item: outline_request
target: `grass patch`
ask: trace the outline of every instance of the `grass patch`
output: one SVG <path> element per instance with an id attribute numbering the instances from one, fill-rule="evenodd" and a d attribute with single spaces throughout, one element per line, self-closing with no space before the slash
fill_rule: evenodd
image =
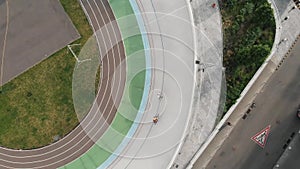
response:
<path id="1" fill-rule="evenodd" d="M 58 135 L 62 137 L 71 131 L 78 123 L 74 109 L 72 99 L 72 76 L 74 68 L 76 62 L 71 53 L 65 48 L 51 56 L 45 60 L 3 86 L 2 94 L 0 94 L 0 145 L 6 147 L 18 149 L 29 149 L 44 146 L 53 142 L 53 137 Z M 73 43 L 79 43 L 83 45 L 92 34 L 90 26 L 78 2 L 73 0 L 60 0 L 61 3 L 76 27 L 82 37 Z M 74 51 L 78 54 L 80 49 Z"/>
<path id="2" fill-rule="evenodd" d="M 267 0 L 229 0 L 221 2 L 221 12 L 223 20 L 224 38 L 224 65 L 226 68 L 227 96 L 225 112 L 232 106 L 239 97 L 241 93 L 268 55 L 269 55 L 274 42 L 276 26 L 272 8 L 271 7 Z"/>

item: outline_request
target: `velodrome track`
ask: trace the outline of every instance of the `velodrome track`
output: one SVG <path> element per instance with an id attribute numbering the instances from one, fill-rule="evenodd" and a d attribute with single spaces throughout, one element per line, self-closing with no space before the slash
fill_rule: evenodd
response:
<path id="1" fill-rule="evenodd" d="M 4 148 L 0 148 L 0 168 L 6 169 L 7 168 L 34 168 L 39 169 L 46 168 L 48 169 L 60 167 L 76 159 L 87 151 L 95 144 L 93 140 L 100 138 L 106 129 L 105 126 L 99 129 L 95 127 L 91 133 L 96 136 L 92 139 L 90 138 L 91 134 L 87 135 L 80 124 L 75 129 L 62 139 L 57 142 L 42 148 L 31 150 L 13 150 Z M 106 56 L 101 56 L 102 58 L 101 80 L 98 94 L 96 99 L 99 106 L 98 114 L 97 112 L 89 113 L 85 119 L 81 122 L 86 124 L 84 126 L 92 128 L 96 125 L 102 126 L 103 120 L 104 118 L 109 125 L 115 116 L 120 99 L 111 99 L 111 87 L 112 77 L 116 68 L 125 58 L 123 43 L 121 42 L 110 50 Z M 84 7 L 94 31 L 95 32 L 108 23 L 115 20 L 114 16 L 110 7 L 106 0 L 82 0 L 81 2 L 83 7 Z M 123 88 L 125 81 L 125 75 L 126 71 L 119 69 L 121 76 L 114 84 L 119 84 L 117 96 L 122 97 L 123 93 Z M 105 39 L 108 41 L 116 41 L 116 39 L 120 39 L 120 32 L 114 30 L 114 36 L 107 36 L 114 39 Z M 104 114 L 100 114 L 99 111 L 103 113 Z"/>
<path id="2" fill-rule="evenodd" d="M 125 50 L 121 42 L 110 50 L 106 56 L 100 55 L 102 61 L 101 84 L 96 103 L 101 106 L 92 107 L 91 110 L 100 108 L 102 115 L 96 111 L 91 111 L 78 127 L 67 136 L 55 143 L 40 149 L 24 151 L 0 149 L 0 168 L 58 168 L 62 169 L 103 168 L 170 168 L 182 144 L 187 128 L 190 117 L 190 109 L 194 85 L 194 51 L 193 30 L 190 24 L 190 14 L 186 1 L 177 1 L 181 3 L 172 3 L 168 1 L 150 2 L 143 2 L 143 11 L 153 13 L 145 18 L 150 21 L 154 18 L 154 22 L 148 22 L 143 29 L 145 17 L 141 18 L 138 6 L 134 0 L 124 1 L 110 1 L 109 5 L 107 1 L 97 0 L 79 0 L 95 32 L 107 23 L 115 19 L 114 15 L 119 18 L 132 14 L 136 19 L 118 23 L 127 24 L 133 22 L 133 26 L 138 25 L 141 32 L 134 32 L 138 35 L 124 41 L 127 55 L 138 52 L 142 52 L 139 58 L 129 57 L 134 59 L 126 60 L 126 66 L 119 69 L 118 65 L 125 60 Z M 99 139 L 104 132 L 110 130 L 102 126 L 103 122 L 107 122 L 113 126 L 130 127 L 130 130 L 118 133 L 121 137 L 111 133 L 105 143 L 109 146 L 106 154 L 94 153 L 101 148 L 94 141 Z M 98 40 L 100 53 L 102 47 L 100 39 L 106 44 L 126 38 L 120 36 L 135 28 L 126 26 L 127 30 L 121 25 L 121 31 L 117 31 L 113 34 L 103 35 L 104 31 L 100 31 L 102 36 Z M 134 110 L 128 107 L 131 100 L 120 98 L 129 94 L 126 85 L 131 76 L 139 78 L 131 80 L 138 83 L 133 83 L 134 91 L 140 93 L 131 93 L 133 97 L 128 99 L 136 99 L 143 93 L 142 100 L 134 100 L 140 105 L 138 110 Z M 139 76 L 134 76 L 136 68 L 143 72 L 144 68 L 149 69 L 148 54 L 150 48 L 147 44 L 147 34 L 151 34 L 151 46 L 154 58 L 150 58 L 154 68 L 150 70 L 146 70 L 145 77 Z M 115 85 L 109 85 L 118 83 L 117 88 L 117 98 L 111 98 L 112 88 L 116 89 Z M 126 125 L 113 121 L 115 115 L 124 119 Z M 159 114 L 160 119 L 157 125 L 152 124 L 153 115 Z M 111 158 L 100 164 L 101 160 L 109 154 Z M 156 12 L 167 13 L 162 17 L 156 16 Z M 82 126 L 90 128 L 88 136 Z M 119 74 L 121 78 L 113 79 L 115 74 Z M 110 145 L 119 144 L 117 149 Z M 148 96 L 150 86 L 152 95 Z M 117 140 L 123 138 L 122 144 Z M 163 95 L 163 99 L 155 97 Z M 151 104 L 155 110 L 149 109 Z M 115 10 L 113 16 L 111 8 Z M 151 76 L 150 71 L 156 76 Z M 132 64 L 135 68 L 131 69 Z"/>
<path id="3" fill-rule="evenodd" d="M 191 113 L 190 109 L 194 94 L 193 90 L 195 86 L 194 79 L 195 71 L 194 67 L 195 53 L 195 46 L 191 13 L 189 6 L 187 1 L 177 0 L 169 0 L 157 1 L 153 0 L 145 1 L 141 1 L 129 0 L 136 16 L 141 32 L 146 36 L 149 43 L 151 54 L 151 78 L 150 93 L 147 99 L 147 107 L 145 112 L 140 114 L 140 119 L 136 120 L 136 130 L 134 134 L 127 137 L 126 145 L 117 154 L 116 158 L 109 164 L 104 167 L 111 169 L 138 169 L 142 168 L 153 169 L 176 168 L 175 157 L 180 155 L 180 149 L 184 141 Z M 152 121 L 153 116 L 159 115 L 159 120 L 156 125 Z"/>

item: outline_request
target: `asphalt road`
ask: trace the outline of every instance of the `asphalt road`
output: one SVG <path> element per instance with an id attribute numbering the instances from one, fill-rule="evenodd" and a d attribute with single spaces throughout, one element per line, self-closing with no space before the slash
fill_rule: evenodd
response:
<path id="1" fill-rule="evenodd" d="M 299 152 L 300 144 L 300 133 L 298 133 L 292 141 L 289 146 L 291 149 L 289 148 L 286 150 L 280 159 L 275 166 L 274 169 L 299 169 L 300 163 L 300 150 Z"/>
<path id="2" fill-rule="evenodd" d="M 93 110 L 98 109 L 99 105 L 99 111 L 91 111 L 83 120 L 79 126 L 62 139 L 52 144 L 45 147 L 32 150 L 13 150 L 0 147 L 0 169 L 13 168 L 26 168 L 53 169 L 64 165 L 72 161 L 80 156 L 88 150 L 95 144 L 94 141 L 101 137 L 106 129 L 105 127 L 97 128 L 97 126 L 102 126 L 103 122 L 111 123 L 115 115 L 120 99 L 113 99 L 111 95 L 111 83 L 119 84 L 119 90 L 118 97 L 122 97 L 123 93 L 123 87 L 125 83 L 125 67 L 122 69 L 117 69 L 123 73 L 118 73 L 123 75 L 112 83 L 112 79 L 116 69 L 125 58 L 124 50 L 122 42 L 120 42 L 111 49 L 106 55 L 102 56 L 102 67 L 99 91 L 97 97 L 97 107 L 90 108 Z M 83 4 L 90 19 L 91 24 L 95 32 L 108 22 L 115 20 L 115 19 L 107 0 L 82 0 Z M 116 36 L 106 36 L 99 40 L 112 41 L 117 41 L 111 38 L 121 39 L 119 30 L 116 27 L 114 34 Z M 95 127 L 88 136 L 82 128 L 82 126 L 89 128 Z M 89 137 L 93 134 L 94 138 Z"/>
<path id="3" fill-rule="evenodd" d="M 300 128 L 300 120 L 296 116 L 296 110 L 300 102 L 300 41 L 298 41 L 291 53 L 285 60 L 281 67 L 274 73 L 261 92 L 257 96 L 255 100 L 256 106 L 244 120 L 240 120 L 235 126 L 227 126 L 230 127 L 234 127 L 232 132 L 213 158 L 206 169 L 271 169 L 273 167 L 284 151 L 284 146 L 290 138 L 293 133 L 297 133 Z M 271 125 L 271 130 L 266 144 L 264 149 L 260 147 L 250 139 L 250 138 L 269 125 Z"/>

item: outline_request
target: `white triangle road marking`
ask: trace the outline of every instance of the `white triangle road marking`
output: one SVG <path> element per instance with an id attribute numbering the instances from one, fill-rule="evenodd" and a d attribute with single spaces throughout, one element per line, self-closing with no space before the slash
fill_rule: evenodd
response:
<path id="1" fill-rule="evenodd" d="M 264 148 L 266 144 L 267 140 L 270 130 L 271 125 L 268 125 L 266 128 L 257 133 L 252 137 L 251 136 L 251 140 L 252 140 L 262 148 Z"/>

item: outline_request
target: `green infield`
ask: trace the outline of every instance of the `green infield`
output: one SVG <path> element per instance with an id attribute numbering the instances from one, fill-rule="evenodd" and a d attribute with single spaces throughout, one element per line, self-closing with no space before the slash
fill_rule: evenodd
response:
<path id="1" fill-rule="evenodd" d="M 72 98 L 72 75 L 76 61 L 68 50 L 64 48 L 11 81 L 4 85 L 2 94 L 0 94 L 0 145 L 6 147 L 17 149 L 31 149 L 47 145 L 51 143 L 56 139 L 62 137 L 70 132 L 78 124 L 78 120 L 74 110 Z M 92 34 L 90 26 L 78 2 L 73 0 L 60 0 L 65 10 L 73 22 L 81 36 L 81 38 L 73 43 L 84 44 Z M 81 48 L 75 48 L 75 52 L 78 54 Z"/>
<path id="2" fill-rule="evenodd" d="M 126 55 L 126 83 L 123 96 L 116 115 L 111 125 L 103 135 L 90 150 L 74 161 L 60 168 L 61 169 L 69 169 L 88 168 L 95 169 L 105 162 L 108 158 L 112 156 L 112 153 L 116 151 L 118 147 L 122 142 L 132 126 L 140 106 L 144 90 L 146 70 L 145 72 L 146 62 L 144 48 L 142 39 L 136 18 L 130 4 L 129 0 L 110 0 L 109 2 L 116 18 L 122 20 L 118 20 L 118 23 L 122 36 L 127 38 L 123 39 Z M 137 29 L 133 31 L 138 33 L 129 37 L 125 37 L 133 30 L 131 29 Z M 134 26 L 128 30 L 128 25 Z M 129 15 L 132 17 L 122 18 Z M 127 142 L 131 138 L 126 138 Z"/>

